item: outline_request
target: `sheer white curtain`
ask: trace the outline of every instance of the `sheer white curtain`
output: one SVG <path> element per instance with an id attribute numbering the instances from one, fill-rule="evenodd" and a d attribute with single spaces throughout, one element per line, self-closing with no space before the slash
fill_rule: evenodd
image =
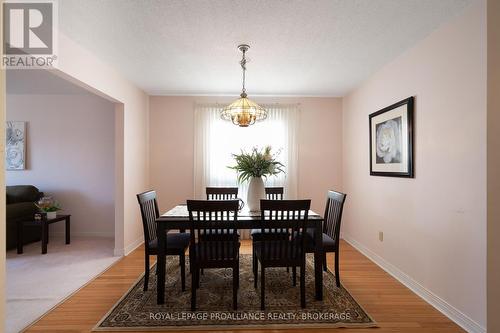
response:
<path id="1" fill-rule="evenodd" d="M 297 139 L 299 104 L 288 105 L 278 104 L 262 105 L 268 112 L 268 117 L 264 120 L 246 128 L 241 128 L 220 118 L 220 106 L 212 104 L 196 104 L 195 109 L 195 158 L 194 175 L 195 197 L 199 199 L 205 199 L 205 186 L 239 186 L 239 197 L 246 201 L 248 184 L 238 184 L 235 171 L 226 167 L 234 164 L 232 153 L 239 153 L 243 149 L 248 151 L 253 147 L 263 147 L 270 144 L 273 153 L 280 151 L 278 160 L 284 164 L 286 173 L 264 179 L 266 186 L 283 186 L 285 190 L 285 198 L 294 199 L 297 195 L 297 172 L 298 162 Z"/>

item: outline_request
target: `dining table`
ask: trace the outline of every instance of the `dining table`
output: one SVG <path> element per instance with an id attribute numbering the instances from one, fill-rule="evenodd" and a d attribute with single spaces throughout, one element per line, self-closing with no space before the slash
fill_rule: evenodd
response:
<path id="1" fill-rule="evenodd" d="M 165 304 L 165 298 L 166 262 L 167 232 L 172 231 L 184 231 L 190 229 L 189 215 L 186 204 L 182 204 L 174 207 L 160 216 L 156 219 L 157 229 L 158 244 L 157 263 L 158 267 L 157 276 L 157 304 Z M 307 220 L 305 222 L 305 227 L 314 229 L 314 262 L 315 284 L 315 292 L 316 300 L 322 301 L 323 297 L 323 255 L 322 232 L 323 217 L 313 211 L 309 211 Z M 236 223 L 238 229 L 276 228 L 282 226 L 282 221 L 277 220 L 273 221 L 267 220 L 263 221 L 261 217 L 261 212 L 252 212 L 246 209 L 244 209 L 238 212 Z"/>

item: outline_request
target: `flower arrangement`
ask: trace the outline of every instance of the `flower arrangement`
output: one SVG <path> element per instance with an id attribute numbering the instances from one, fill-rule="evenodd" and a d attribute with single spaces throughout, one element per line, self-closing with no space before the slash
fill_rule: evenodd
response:
<path id="1" fill-rule="evenodd" d="M 62 209 L 57 201 L 53 200 L 53 198 L 49 196 L 44 196 L 46 197 L 43 197 L 36 203 L 35 204 L 40 210 L 41 211 L 45 213 L 54 212 L 58 211 Z"/>
<path id="2" fill-rule="evenodd" d="M 236 164 L 235 166 L 228 166 L 228 168 L 235 170 L 238 174 L 238 182 L 242 183 L 249 180 L 253 177 L 266 177 L 276 175 L 280 173 L 284 173 L 284 165 L 276 160 L 276 158 L 279 154 L 279 150 L 275 155 L 271 154 L 271 146 L 267 146 L 263 149 L 259 149 L 255 147 L 249 152 L 242 150 L 240 154 L 232 154 Z"/>

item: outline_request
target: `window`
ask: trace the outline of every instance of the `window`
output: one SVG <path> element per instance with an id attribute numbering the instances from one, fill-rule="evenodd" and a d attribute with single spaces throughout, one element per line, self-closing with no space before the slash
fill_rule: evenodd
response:
<path id="1" fill-rule="evenodd" d="M 248 151 L 253 147 L 263 147 L 267 145 L 271 145 L 273 153 L 280 151 L 278 158 L 280 162 L 284 164 L 286 173 L 264 179 L 266 186 L 285 186 L 285 198 L 295 198 L 297 191 L 297 150 L 296 137 L 298 121 L 298 105 L 285 105 L 275 104 L 271 105 L 262 105 L 268 110 L 268 117 L 264 120 L 246 128 L 241 128 L 229 122 L 220 119 L 220 107 L 213 105 L 197 105 L 195 111 L 195 165 L 194 169 L 195 189 L 195 197 L 205 200 L 205 186 L 238 186 L 235 171 L 226 167 L 234 164 L 232 153 L 238 153 L 243 149 Z M 239 197 L 246 200 L 247 184 L 239 184 Z"/>

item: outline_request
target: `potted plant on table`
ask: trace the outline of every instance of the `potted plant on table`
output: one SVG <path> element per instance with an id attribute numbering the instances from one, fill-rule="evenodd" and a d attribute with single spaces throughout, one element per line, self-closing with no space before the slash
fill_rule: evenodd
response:
<path id="1" fill-rule="evenodd" d="M 255 146 L 249 153 L 242 150 L 240 154 L 234 154 L 232 155 L 236 163 L 236 166 L 229 166 L 230 169 L 236 170 L 238 177 L 238 182 L 241 183 L 246 181 L 250 181 L 249 183 L 247 199 L 247 205 L 250 211 L 260 211 L 260 199 L 265 199 L 266 197 L 264 183 L 262 177 L 274 176 L 284 172 L 284 165 L 276 160 L 276 158 L 279 153 L 272 155 L 270 146 L 267 146 L 263 149 L 259 149 Z"/>
<path id="2" fill-rule="evenodd" d="M 42 197 L 35 205 L 38 207 L 41 212 L 46 213 L 47 217 L 47 219 L 51 219 L 56 218 L 57 215 L 57 211 L 61 210 L 59 203 L 49 196 L 45 196 L 47 197 Z"/>

